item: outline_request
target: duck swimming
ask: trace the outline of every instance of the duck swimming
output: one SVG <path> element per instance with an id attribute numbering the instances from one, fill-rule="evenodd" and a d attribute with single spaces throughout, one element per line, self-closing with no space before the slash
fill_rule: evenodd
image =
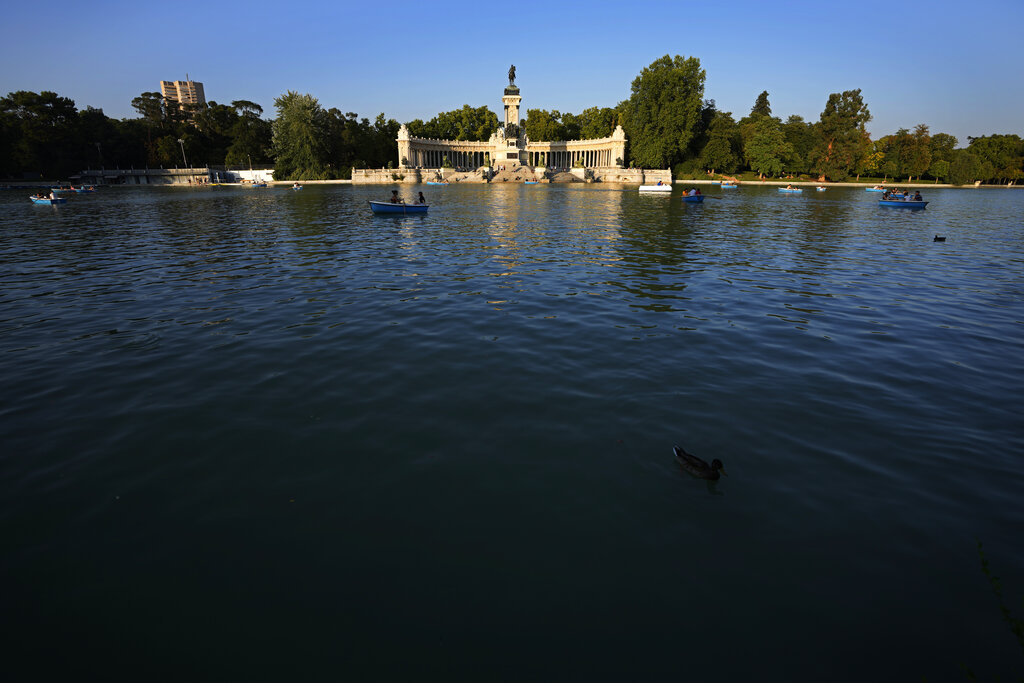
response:
<path id="1" fill-rule="evenodd" d="M 718 480 L 721 474 L 726 474 L 722 462 L 716 458 L 710 465 L 702 459 L 687 452 L 679 446 L 674 446 L 673 448 L 677 461 L 681 467 L 694 477 L 711 480 Z"/>
<path id="2" fill-rule="evenodd" d="M 933 242 L 945 242 L 946 240 L 945 236 L 943 236 L 935 235 Z"/>

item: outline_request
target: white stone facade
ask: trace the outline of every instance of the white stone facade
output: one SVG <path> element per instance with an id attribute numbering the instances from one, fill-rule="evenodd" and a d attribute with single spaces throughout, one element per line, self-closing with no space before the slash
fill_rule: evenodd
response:
<path id="1" fill-rule="evenodd" d="M 397 136 L 399 169 L 441 168 L 447 164 L 455 168 L 474 169 L 482 167 L 520 164 L 534 167 L 559 168 L 591 168 L 620 169 L 624 167 L 626 136 L 620 125 L 608 138 L 587 140 L 534 142 L 528 139 L 520 124 L 519 113 L 522 99 L 518 88 L 511 84 L 503 94 L 504 124 L 486 141 L 467 141 L 443 140 L 411 137 L 407 126 L 403 124 Z"/>

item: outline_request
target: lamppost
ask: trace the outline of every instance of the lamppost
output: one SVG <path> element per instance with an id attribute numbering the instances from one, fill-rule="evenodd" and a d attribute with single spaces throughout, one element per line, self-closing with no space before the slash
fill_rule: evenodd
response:
<path id="1" fill-rule="evenodd" d="M 187 170 L 188 166 L 187 160 L 186 158 L 184 148 L 184 140 L 180 138 L 177 140 L 181 146 L 182 153 L 184 166 Z"/>

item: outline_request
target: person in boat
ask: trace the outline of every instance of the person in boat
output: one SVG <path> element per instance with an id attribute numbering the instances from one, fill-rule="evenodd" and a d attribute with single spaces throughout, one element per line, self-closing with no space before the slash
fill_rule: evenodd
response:
<path id="1" fill-rule="evenodd" d="M 923 201 L 923 199 L 920 193 L 920 191 L 915 191 L 912 201 L 918 202 Z"/>
<path id="2" fill-rule="evenodd" d="M 699 196 L 702 194 L 699 188 L 697 188 L 694 190 L 695 196 Z"/>
<path id="3" fill-rule="evenodd" d="M 396 204 L 401 203 L 401 201 L 398 195 L 398 191 L 396 190 L 392 190 L 392 195 L 390 199 L 390 202 Z"/>
<path id="4" fill-rule="evenodd" d="M 695 188 L 688 190 L 687 196 L 697 196 L 698 192 Z"/>
<path id="5" fill-rule="evenodd" d="M 662 186 L 663 184 L 663 183 L 660 179 L 656 184 L 656 186 Z"/>
<path id="6" fill-rule="evenodd" d="M 788 184 L 786 188 L 787 189 L 794 189 L 792 185 L 790 184 Z"/>
<path id="7" fill-rule="evenodd" d="M 49 197 L 49 199 L 51 199 L 52 200 L 57 198 L 55 191 L 51 190 Z"/>
<path id="8" fill-rule="evenodd" d="M 426 205 L 426 200 L 421 190 L 418 194 L 417 201 L 416 199 L 416 204 L 421 205 Z"/>

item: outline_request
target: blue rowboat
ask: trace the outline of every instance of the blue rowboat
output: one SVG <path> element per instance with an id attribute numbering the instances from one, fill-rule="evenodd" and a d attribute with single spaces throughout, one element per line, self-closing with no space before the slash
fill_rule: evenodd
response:
<path id="1" fill-rule="evenodd" d="M 264 188 L 268 187 L 268 183 L 254 183 L 250 186 L 253 188 Z"/>
<path id="2" fill-rule="evenodd" d="M 368 201 L 374 214 L 415 214 L 426 213 L 430 205 L 422 204 L 409 204 L 372 201 Z"/>
<path id="3" fill-rule="evenodd" d="M 81 194 L 86 193 L 95 193 L 95 187 L 81 187 L 79 188 L 72 188 L 68 191 L 70 191 Z"/>
<path id="4" fill-rule="evenodd" d="M 703 203 L 704 199 L 704 195 L 695 195 L 697 196 L 684 195 L 681 200 L 685 203 Z"/>
<path id="5" fill-rule="evenodd" d="M 538 181 L 524 181 L 524 184 L 538 184 Z"/>
<path id="6" fill-rule="evenodd" d="M 436 186 L 446 186 L 450 184 L 447 182 L 427 181 L 426 183 L 427 185 Z"/>
<path id="7" fill-rule="evenodd" d="M 928 202 L 924 201 L 889 200 L 888 200 L 879 200 L 879 206 L 899 208 L 918 209 L 924 209 Z"/>
<path id="8" fill-rule="evenodd" d="M 866 188 L 867 193 L 868 192 L 883 192 L 886 190 L 883 188 Z"/>
<path id="9" fill-rule="evenodd" d="M 46 198 L 41 198 L 33 196 L 30 196 L 31 201 L 35 204 L 45 204 L 49 205 L 66 203 L 68 199 L 59 197 L 54 199 Z"/>
<path id="10" fill-rule="evenodd" d="M 721 184 L 721 189 L 735 189 L 739 186 L 735 184 L 724 184 L 725 183 Z"/>
<path id="11" fill-rule="evenodd" d="M 803 190 L 799 188 L 778 188 L 778 192 L 785 193 L 802 193 Z"/>
<path id="12" fill-rule="evenodd" d="M 816 191 L 820 191 L 819 192 L 828 190 L 827 189 L 827 188 L 818 186 L 820 187 L 816 187 Z"/>

